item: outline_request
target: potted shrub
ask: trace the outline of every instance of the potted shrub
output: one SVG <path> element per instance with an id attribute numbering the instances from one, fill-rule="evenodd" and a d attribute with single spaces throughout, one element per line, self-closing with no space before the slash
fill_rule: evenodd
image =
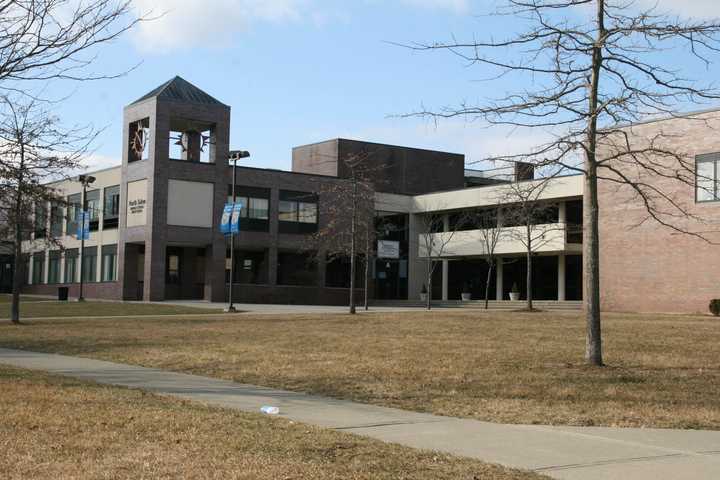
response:
<path id="1" fill-rule="evenodd" d="M 514 283 L 510 292 L 509 295 L 511 301 L 516 301 L 520 300 L 520 292 L 516 282 Z"/>
<path id="2" fill-rule="evenodd" d="M 420 300 L 424 302 L 427 301 L 428 294 L 427 287 L 425 284 L 423 284 L 420 295 Z"/>
<path id="3" fill-rule="evenodd" d="M 471 290 L 471 286 L 467 281 L 463 286 L 463 290 L 461 294 L 461 298 L 463 302 L 466 302 L 471 301 L 472 297 Z"/>

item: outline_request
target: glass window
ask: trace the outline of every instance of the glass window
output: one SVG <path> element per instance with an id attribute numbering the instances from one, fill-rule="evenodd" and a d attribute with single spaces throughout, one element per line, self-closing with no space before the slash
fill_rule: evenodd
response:
<path id="1" fill-rule="evenodd" d="M 234 273 L 235 275 L 234 282 L 242 284 L 267 284 L 268 265 L 267 260 L 267 250 L 259 251 L 249 251 L 235 250 L 235 266 Z M 228 258 L 226 277 L 227 282 L 229 279 L 229 268 L 230 264 Z"/>
<path id="2" fill-rule="evenodd" d="M 298 221 L 301 223 L 308 223 L 313 224 L 317 223 L 317 203 L 310 203 L 298 202 Z"/>
<path id="3" fill-rule="evenodd" d="M 297 220 L 297 202 L 291 201 L 279 201 L 279 221 L 296 222 Z"/>
<path id="4" fill-rule="evenodd" d="M 116 228 L 118 225 L 120 202 L 120 185 L 105 188 L 104 191 L 103 214 L 103 228 Z"/>
<path id="5" fill-rule="evenodd" d="M 97 282 L 97 247 L 86 247 L 83 253 L 82 270 L 83 282 Z"/>
<path id="6" fill-rule="evenodd" d="M 100 191 L 101 190 L 97 189 L 86 192 L 86 202 L 87 210 L 90 216 L 90 230 L 95 232 L 98 228 L 98 224 L 101 205 L 100 202 Z"/>
<path id="7" fill-rule="evenodd" d="M 302 252 L 278 252 L 277 277 L 277 281 L 278 285 L 316 286 L 318 277 L 317 264 L 315 260 L 315 254 Z"/>
<path id="8" fill-rule="evenodd" d="M 175 253 L 168 253 L 167 260 L 166 283 L 171 284 L 181 284 L 181 268 L 180 255 Z"/>
<path id="9" fill-rule="evenodd" d="M 77 274 L 78 252 L 77 248 L 71 250 L 67 250 L 65 254 L 65 260 L 64 283 L 75 283 L 77 280 Z"/>
<path id="10" fill-rule="evenodd" d="M 269 217 L 269 203 L 268 199 L 260 198 L 254 198 L 250 197 L 248 203 L 247 212 L 249 217 L 254 219 L 267 220 Z"/>
<path id="11" fill-rule="evenodd" d="M 720 200 L 718 189 L 718 166 L 720 163 L 720 159 L 716 159 L 717 155 L 698 156 L 696 164 L 696 201 L 703 202 Z"/>
<path id="12" fill-rule="evenodd" d="M 78 193 L 67 197 L 67 201 L 68 205 L 66 213 L 67 213 L 66 222 L 66 234 L 75 236 L 77 232 L 77 224 L 78 216 L 80 209 L 81 198 L 81 194 Z"/>
<path id="13" fill-rule="evenodd" d="M 52 251 L 50 253 L 48 267 L 48 284 L 55 284 L 60 283 L 60 251 Z"/>
<path id="14" fill-rule="evenodd" d="M 117 280 L 117 245 L 102 246 L 102 263 L 101 267 L 102 271 L 102 282 L 112 282 Z"/>
<path id="15" fill-rule="evenodd" d="M 62 236 L 63 222 L 64 221 L 62 209 L 59 205 L 53 204 L 51 207 L 51 236 L 55 238 Z"/>
<path id="16" fill-rule="evenodd" d="M 33 263 L 32 280 L 33 285 L 40 284 L 44 283 L 44 273 L 45 253 L 40 253 L 33 255 L 32 259 Z"/>
<path id="17" fill-rule="evenodd" d="M 36 204 L 35 210 L 34 227 L 35 234 L 35 238 L 45 238 L 47 229 L 47 219 L 46 206 L 44 203 Z"/>

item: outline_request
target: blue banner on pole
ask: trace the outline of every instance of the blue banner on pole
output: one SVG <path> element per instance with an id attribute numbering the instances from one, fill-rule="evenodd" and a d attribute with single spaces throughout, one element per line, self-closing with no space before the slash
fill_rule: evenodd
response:
<path id="1" fill-rule="evenodd" d="M 243 206 L 241 202 L 237 202 L 234 206 L 231 217 L 230 232 L 233 234 L 240 232 L 240 218 Z"/>
<path id="2" fill-rule="evenodd" d="M 89 222 L 90 218 L 89 212 L 85 211 L 79 211 L 77 214 L 77 230 L 76 235 L 78 240 L 89 240 L 90 236 Z"/>
<path id="3" fill-rule="evenodd" d="M 233 203 L 226 203 L 224 207 L 220 225 L 220 229 L 221 233 L 226 234 L 230 234 L 230 223 L 233 210 Z"/>

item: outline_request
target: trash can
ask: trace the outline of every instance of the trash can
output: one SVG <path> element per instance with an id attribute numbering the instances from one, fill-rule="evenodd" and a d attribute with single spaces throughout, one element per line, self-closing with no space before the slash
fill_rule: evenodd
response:
<path id="1" fill-rule="evenodd" d="M 67 287 L 58 287 L 58 300 L 61 301 L 68 301 L 69 292 L 69 288 Z"/>

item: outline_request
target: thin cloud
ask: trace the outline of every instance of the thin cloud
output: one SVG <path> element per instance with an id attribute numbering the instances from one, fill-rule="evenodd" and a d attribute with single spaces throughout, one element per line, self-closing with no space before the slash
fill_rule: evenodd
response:
<path id="1" fill-rule="evenodd" d="M 319 27 L 338 19 L 346 20 L 350 17 L 347 6 L 328 0 L 214 0 L 210 1 L 186 0 L 132 0 L 135 13 L 154 19 L 141 23 L 134 31 L 132 38 L 138 49 L 145 52 L 164 53 L 176 50 L 199 47 L 210 48 L 224 48 L 232 44 L 233 39 L 253 26 L 265 23 L 276 24 L 300 22 Z M 458 14 L 470 12 L 470 0 L 391 0 L 408 8 L 443 10 Z M 377 0 L 366 0 L 368 4 Z"/>
<path id="2" fill-rule="evenodd" d="M 133 6 L 138 14 L 148 16 L 155 19 L 140 24 L 133 37 L 136 44 L 140 50 L 146 51 L 165 52 L 178 49 L 197 47 L 217 48 L 225 45 L 238 33 L 244 31 L 255 22 L 278 23 L 299 20 L 305 7 L 309 4 L 311 0 L 215 0 L 211 2 L 202 2 L 195 0 L 133 0 Z"/>
<path id="3" fill-rule="evenodd" d="M 720 17 L 720 2 L 717 0 L 638 0 L 637 5 L 642 8 L 652 8 L 657 6 L 657 12 L 676 14 L 685 17 L 710 18 L 716 18 Z"/>

